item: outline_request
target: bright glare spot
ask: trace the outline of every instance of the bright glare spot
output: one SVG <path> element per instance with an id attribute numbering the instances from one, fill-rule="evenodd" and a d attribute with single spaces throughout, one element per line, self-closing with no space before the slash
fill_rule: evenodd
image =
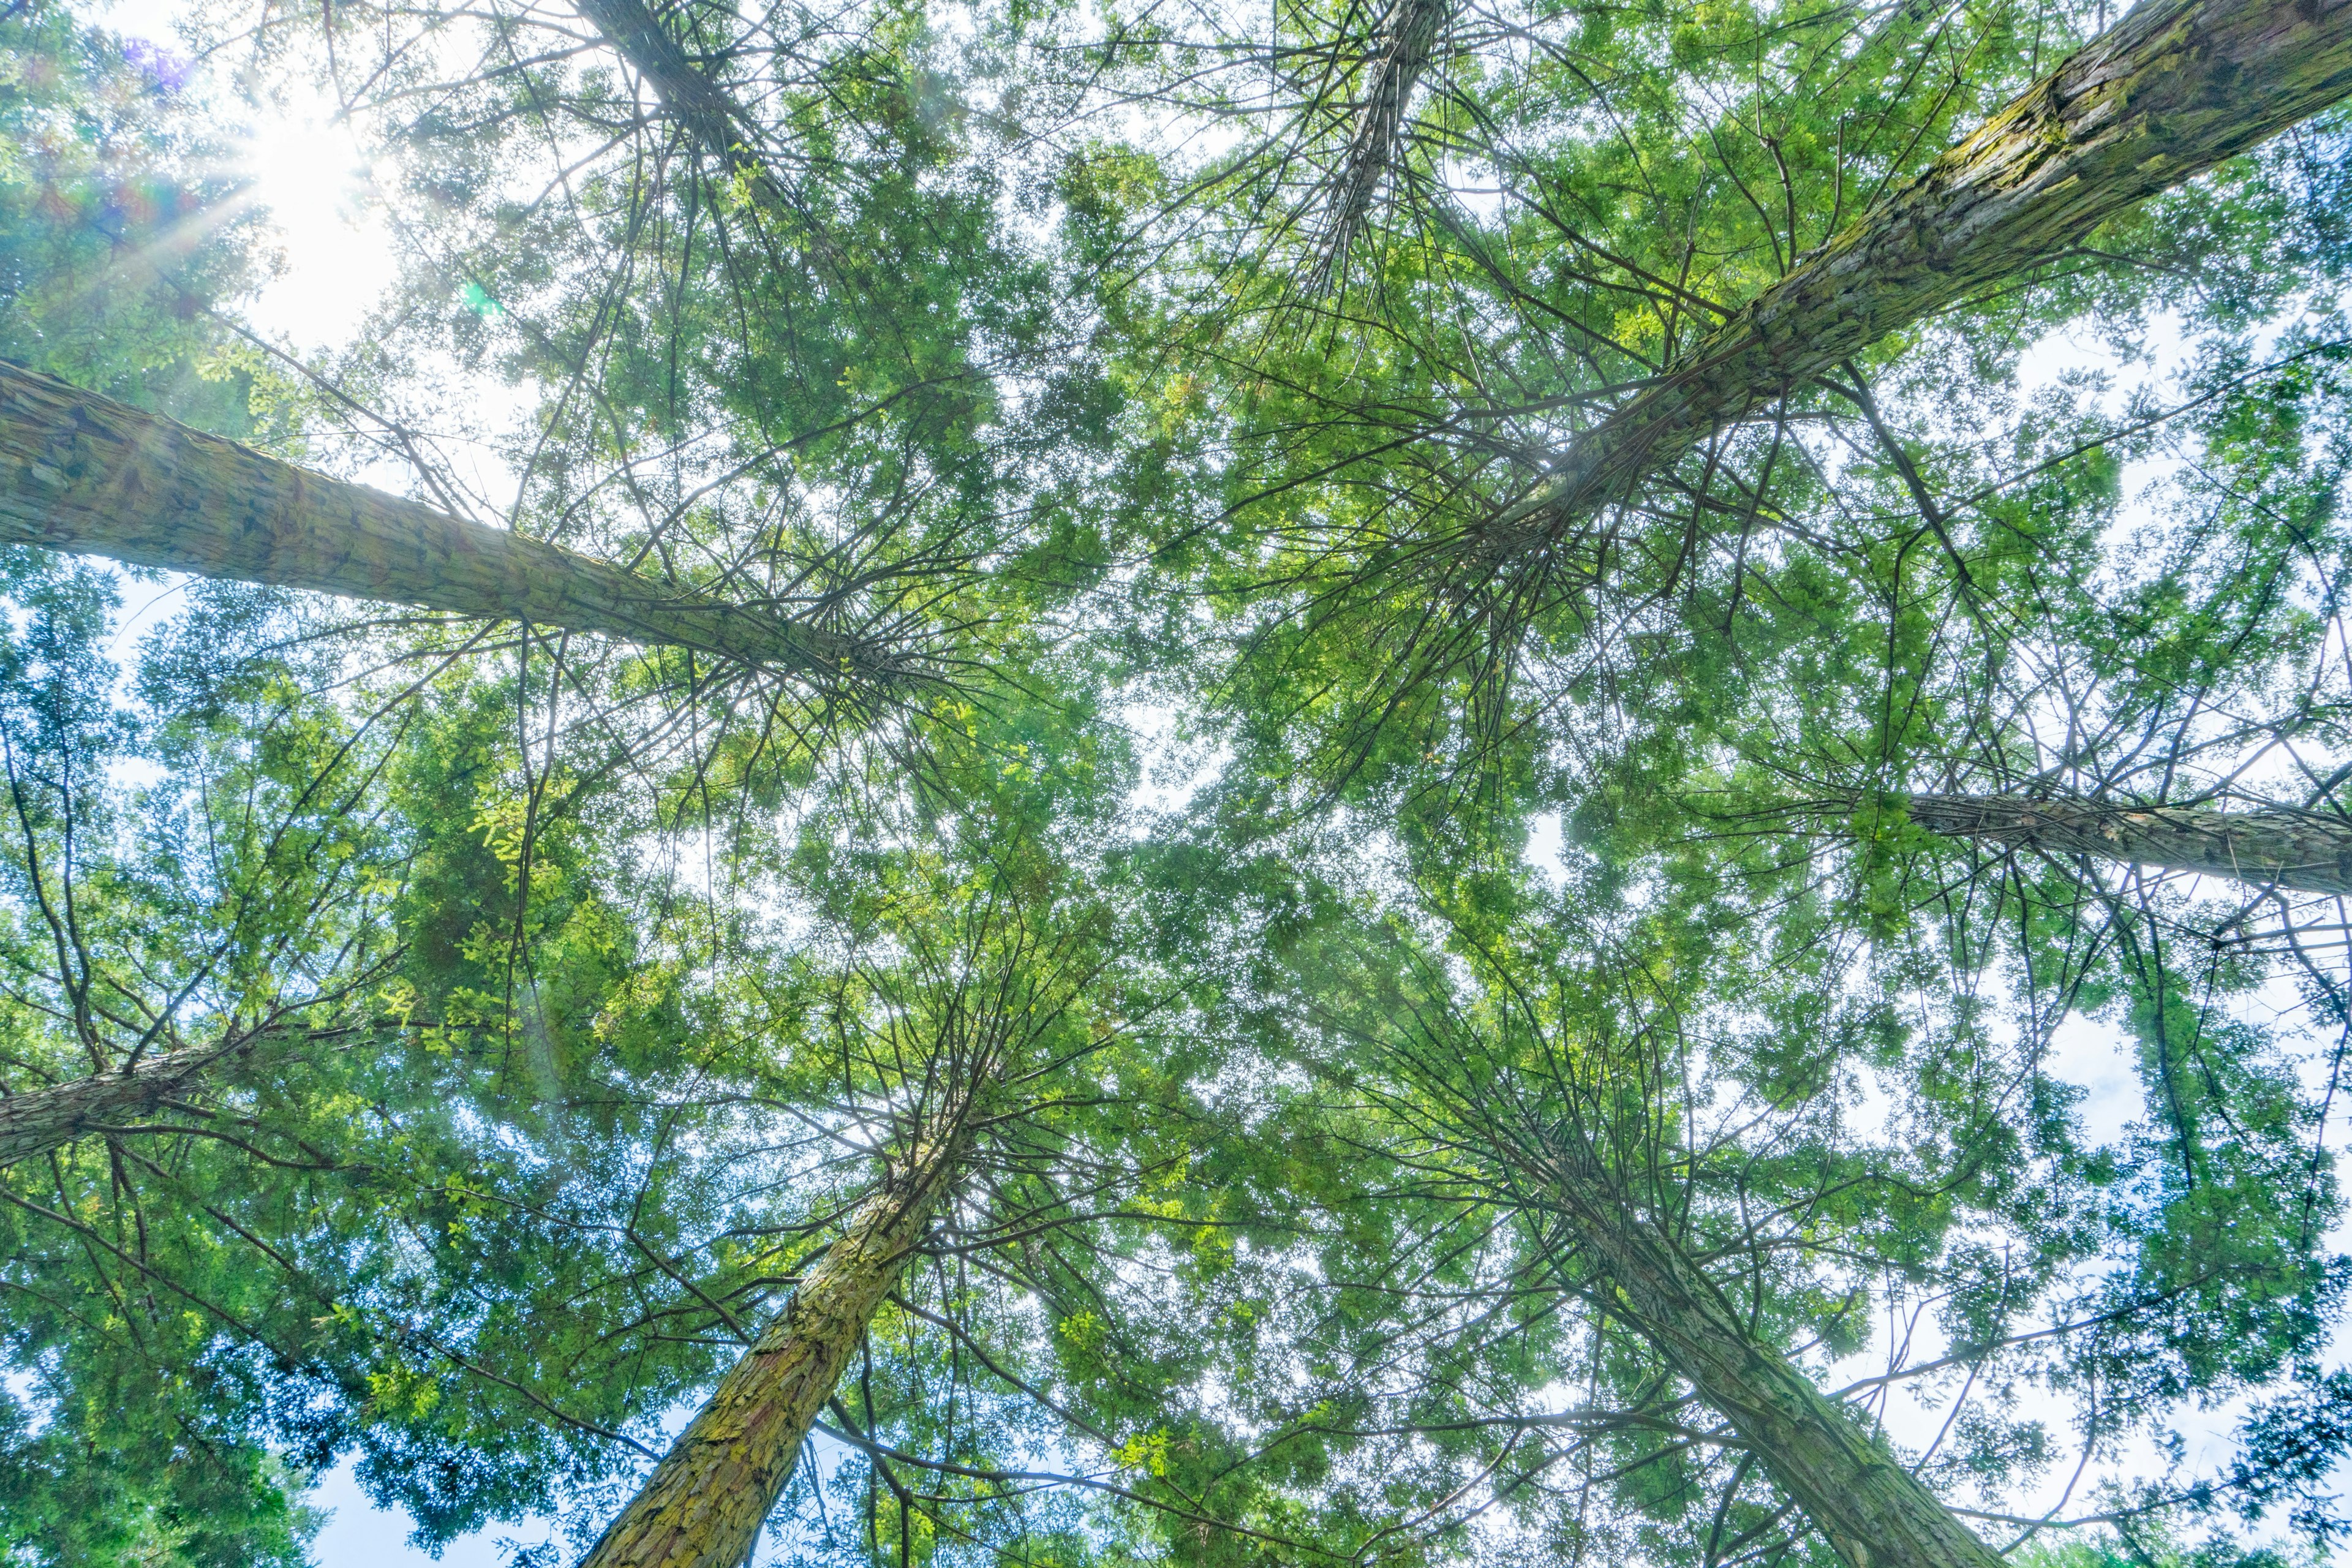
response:
<path id="1" fill-rule="evenodd" d="M 371 306 L 387 291 L 394 277 L 394 248 L 383 205 L 375 197 L 373 175 L 348 127 L 335 122 L 335 106 L 320 93 L 289 93 L 273 116 L 258 121 L 241 152 L 239 171 L 253 181 L 255 199 L 266 210 L 282 245 L 283 268 L 250 307 L 250 316 L 265 331 L 282 337 L 299 352 L 339 346 L 355 337 Z"/>
<path id="2" fill-rule="evenodd" d="M 1564 886 L 1568 875 L 1562 819 L 1559 811 L 1540 813 L 1530 820 L 1524 857 L 1528 863 L 1556 888 Z"/>
<path id="3" fill-rule="evenodd" d="M 257 108 L 242 104 L 215 82 L 198 79 L 190 89 L 208 96 L 223 116 L 248 122 L 235 143 L 229 174 L 249 183 L 251 199 L 265 213 L 281 264 L 278 273 L 246 308 L 244 314 L 257 330 L 300 354 L 338 347 L 355 338 L 370 307 L 386 292 L 394 277 L 394 243 L 367 163 L 349 126 L 339 122 L 334 100 L 310 84 L 289 81 L 277 99 Z M 96 24 L 178 56 L 188 52 L 179 26 L 188 9 L 185 0 L 91 0 L 82 13 Z"/>

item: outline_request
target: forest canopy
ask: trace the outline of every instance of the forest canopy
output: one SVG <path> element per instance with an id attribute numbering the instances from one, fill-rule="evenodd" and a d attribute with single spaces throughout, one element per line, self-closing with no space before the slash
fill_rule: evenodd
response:
<path id="1" fill-rule="evenodd" d="M 153 16 L 16 0 L 0 14 L 0 1552 L 7 1568 L 288 1568 L 320 1561 L 320 1479 L 341 1473 L 428 1551 L 487 1542 L 517 1568 L 2315 1568 L 2350 1540 L 2352 1247 L 2336 1157 L 2352 1121 L 2352 0 L 839 0 L 195 1 Z M 305 262 L 303 213 L 362 201 L 381 280 Z M 268 138 L 331 137 L 349 189 L 259 178 Z M 342 313 L 327 341 L 289 327 L 289 279 Z"/>

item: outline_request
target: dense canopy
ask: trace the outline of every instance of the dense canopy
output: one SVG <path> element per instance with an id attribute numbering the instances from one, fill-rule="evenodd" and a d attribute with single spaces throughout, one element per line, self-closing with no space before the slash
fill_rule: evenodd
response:
<path id="1" fill-rule="evenodd" d="M 20 0 L 0 16 L 0 1563 L 289 1568 L 319 1559 L 319 1480 L 340 1467 L 430 1552 L 470 1535 L 539 1568 L 2304 1568 L 2352 1538 L 2337 1467 L 2352 1445 L 2352 1254 L 2336 1157 L 2352 1121 L 2352 0 L 350 0 L 312 7 L 202 0 L 155 19 Z M 256 184 L 250 150 L 316 105 L 357 165 L 387 284 L 310 280 L 360 324 L 325 342 L 284 324 L 294 208 L 350 195 Z"/>

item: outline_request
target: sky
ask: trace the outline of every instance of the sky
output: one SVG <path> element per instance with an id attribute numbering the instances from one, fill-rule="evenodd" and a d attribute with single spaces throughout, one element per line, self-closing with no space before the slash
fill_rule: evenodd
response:
<path id="1" fill-rule="evenodd" d="M 247 312 L 251 324 L 298 354 L 314 354 L 346 344 L 358 333 L 371 303 L 393 282 L 395 241 L 372 188 L 373 173 L 350 130 L 336 123 L 330 102 L 298 90 L 275 113 L 255 126 L 237 152 L 240 168 L 277 229 L 285 265 Z M 332 1512 L 312 1552 L 320 1568 L 417 1568 L 436 1561 L 406 1542 L 413 1523 L 403 1511 L 375 1508 L 362 1492 L 349 1460 L 322 1477 L 310 1501 Z M 2052 1071 L 2086 1090 L 2080 1112 L 2094 1137 L 2114 1137 L 2139 1112 L 2141 1092 L 2128 1045 L 2111 1026 L 2077 1019 L 2059 1030 Z M 180 6 L 168 0 L 89 0 L 86 11 L 125 35 L 172 47 Z M 534 1543 L 549 1536 L 545 1521 L 494 1527 L 450 1544 L 437 1560 L 446 1568 L 493 1568 L 504 1560 L 501 1539 Z M 2036 350 L 2026 371 L 2029 385 L 2047 384 L 2066 370 L 2101 369 L 2100 355 L 2075 343 L 2054 340 Z M 168 583 L 132 599 L 121 643 L 127 647 L 143 627 L 177 608 L 177 588 Z M 2221 1452 L 2231 1412 L 2190 1424 L 2190 1458 Z M 1540 820 L 1528 853 L 1538 866 L 1557 866 L 1561 847 L 1557 817 Z M 1934 1432 L 1933 1415 L 1916 1412 L 1907 1425 L 1924 1422 L 1923 1436 Z M 397 478 L 368 476 L 397 489 Z"/>

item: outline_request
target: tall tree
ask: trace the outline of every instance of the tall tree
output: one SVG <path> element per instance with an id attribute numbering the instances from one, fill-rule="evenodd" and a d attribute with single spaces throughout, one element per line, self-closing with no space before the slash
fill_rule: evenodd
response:
<path id="1" fill-rule="evenodd" d="M 595 1568 L 723 1568 L 747 1560 L 816 1422 L 942 1205 L 964 1176 L 974 1132 L 1006 1073 L 1070 1048 L 1056 1040 L 1088 979 L 1081 930 L 1052 930 L 1056 892 L 1050 879 L 988 867 L 982 875 L 1007 876 L 1003 885 L 970 885 L 971 904 L 946 931 L 906 932 L 917 966 L 910 983 L 883 980 L 872 1002 L 877 1016 L 842 1020 L 846 1032 L 873 1036 L 868 1068 L 897 1091 L 889 1117 L 897 1135 L 875 1190 L 847 1216 L 845 1231 L 795 1288 L 782 1310 L 721 1381 L 642 1488 L 583 1561 Z"/>
<path id="2" fill-rule="evenodd" d="M 2334 813 L 2260 809 L 2234 812 L 2189 807 L 2139 808 L 2097 802 L 1979 795 L 1921 795 L 1905 802 L 1909 818 L 1937 832 L 2028 848 L 2109 859 L 2318 892 L 2352 893 L 2352 826 Z"/>
<path id="3" fill-rule="evenodd" d="M 415 605 L 458 615 L 489 616 L 689 648 L 818 680 L 879 682 L 898 672 L 856 640 L 788 616 L 665 585 L 562 549 L 304 470 L 27 371 L 0 365 L 0 456 L 8 482 L 0 507 L 6 540 L 226 579 Z"/>
<path id="4" fill-rule="evenodd" d="M 1570 446 L 1538 491 L 1495 518 L 1492 548 L 1509 550 L 1558 540 L 1579 517 L 1706 439 L 1911 323 L 2063 255 L 2116 213 L 2245 152 L 2352 94 L 2352 8 L 2325 4 L 2287 11 L 2242 0 L 2147 0 L 1942 156 L 1906 187 L 1880 203 L 1689 347 L 1664 373 Z"/>
<path id="5" fill-rule="evenodd" d="M 2046 1379 L 2055 1390 L 2097 1368 L 2095 1427 L 2145 1420 L 2198 1385 L 2294 1388 L 2303 1338 L 2333 1298 L 2341 1270 L 2324 1258 L 2309 1217 L 2336 1200 L 2302 1141 L 2310 1114 L 2243 1123 L 2225 1156 L 2183 1103 L 2158 1112 L 2200 1173 L 2179 1183 L 2143 1165 L 2134 1178 L 2080 1160 L 2061 1111 L 2041 1094 L 2017 1095 L 2007 1052 L 1959 1016 L 1867 1058 L 1909 1098 L 1881 1131 L 1844 1118 L 1833 1086 L 1873 1030 L 1906 1033 L 1892 1018 L 1848 1017 L 1815 992 L 1835 967 L 1796 978 L 1804 962 L 1784 952 L 1742 980 L 1730 929 L 1637 920 L 1621 937 L 1547 910 L 1518 936 L 1457 932 L 1451 959 L 1418 953 L 1402 928 L 1347 937 L 1333 965 L 1310 955 L 1298 966 L 1303 1060 L 1379 1108 L 1405 1141 L 1395 1156 L 1418 1168 L 1444 1169 L 1465 1199 L 1495 1204 L 1559 1285 L 1654 1344 L 1670 1375 L 1685 1381 L 1745 1442 L 1733 1497 L 1750 1466 L 1822 1534 L 1843 1562 L 1986 1563 L 1997 1555 L 1916 1472 L 1918 1460 L 1890 1447 L 1784 1348 L 1791 1337 L 1848 1350 L 1884 1294 L 1900 1317 L 1906 1279 L 1928 1280 L 1943 1307 L 1945 1347 L 1906 1367 L 1906 1348 L 1893 1345 L 1885 1374 L 1855 1390 L 1880 1394 L 1911 1379 L 1963 1365 L 1978 1378 Z M 1979 1473 L 1992 1483 L 2012 1461 L 1995 1430 L 1948 1411 L 1935 1447 L 1947 1438 L 1986 1445 L 1969 1467 L 1943 1466 L 1946 1486 Z M 2100 1188 L 2158 1177 L 2119 1208 L 2140 1205 L 2115 1232 L 2090 1217 Z M 2130 1259 L 2085 1292 L 2070 1277 L 2074 1260 L 2121 1247 Z M 2244 1039 L 2213 1048 L 2211 1093 L 2253 1065 Z M 2143 994 L 2143 1028 L 2179 1027 L 2179 995 Z M 2031 1371 L 2035 1342 L 2055 1344 L 2052 1360 Z M 2210 1229 L 2215 1213 L 2233 1222 L 2226 1245 Z M 2182 1335 L 2183 1313 L 2215 1320 Z"/>

